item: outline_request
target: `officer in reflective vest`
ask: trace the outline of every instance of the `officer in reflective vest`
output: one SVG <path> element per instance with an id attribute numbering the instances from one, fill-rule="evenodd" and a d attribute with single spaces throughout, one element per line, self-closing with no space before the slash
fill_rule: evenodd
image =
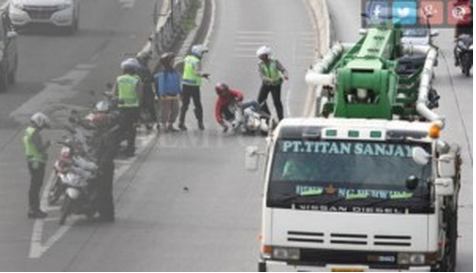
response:
<path id="1" fill-rule="evenodd" d="M 283 111 L 283 107 L 281 99 L 281 88 L 283 80 L 289 80 L 287 71 L 284 67 L 278 60 L 270 58 L 271 50 L 269 46 L 261 46 L 257 51 L 257 56 L 260 60 L 258 67 L 258 71 L 260 76 L 262 80 L 262 85 L 258 97 L 258 101 L 262 106 L 262 110 L 270 115 L 270 112 L 266 102 L 269 93 L 271 93 L 278 117 L 279 120 L 282 120 L 284 116 Z"/>
<path id="2" fill-rule="evenodd" d="M 182 105 L 179 120 L 179 128 L 182 130 L 187 130 L 185 123 L 185 119 L 191 99 L 193 100 L 195 109 L 194 112 L 198 122 L 198 126 L 200 130 L 204 130 L 203 115 L 203 109 L 201 101 L 200 89 L 203 78 L 209 79 L 209 74 L 201 72 L 201 60 L 204 53 L 208 52 L 208 49 L 202 45 L 194 45 L 191 50 L 191 52 L 184 60 L 184 70 L 182 80 Z"/>
<path id="3" fill-rule="evenodd" d="M 49 120 L 47 116 L 39 112 L 30 117 L 31 125 L 25 129 L 23 140 L 30 176 L 29 201 L 29 205 L 28 218 L 44 218 L 48 215 L 40 209 L 40 191 L 43 183 L 47 158 L 47 150 L 50 145 L 50 141 L 43 142 L 40 132 L 42 129 L 49 127 Z"/>
<path id="4" fill-rule="evenodd" d="M 120 64 L 124 74 L 118 77 L 114 88 L 119 100 L 119 105 L 121 125 L 120 124 L 122 135 L 121 140 L 127 139 L 127 147 L 125 153 L 126 156 L 133 156 L 135 151 L 136 125 L 140 112 L 140 103 L 142 96 L 142 84 L 137 72 L 140 66 L 136 58 L 128 58 Z"/>

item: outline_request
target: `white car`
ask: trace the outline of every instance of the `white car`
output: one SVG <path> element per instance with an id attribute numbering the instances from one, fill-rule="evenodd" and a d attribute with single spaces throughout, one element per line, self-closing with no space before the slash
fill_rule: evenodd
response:
<path id="1" fill-rule="evenodd" d="M 34 24 L 47 24 L 55 26 L 67 28 L 69 32 L 73 33 L 78 29 L 79 19 L 79 0 L 11 0 L 9 7 L 9 16 L 12 24 L 15 29 L 19 29 Z"/>

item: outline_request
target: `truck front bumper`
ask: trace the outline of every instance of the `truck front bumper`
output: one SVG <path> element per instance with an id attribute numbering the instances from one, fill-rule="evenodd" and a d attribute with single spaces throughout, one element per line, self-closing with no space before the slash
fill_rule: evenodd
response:
<path id="1" fill-rule="evenodd" d="M 368 266 L 364 265 L 350 265 L 328 264 L 324 266 L 304 265 L 297 265 L 291 264 L 284 262 L 272 261 L 260 262 L 264 263 L 265 271 L 276 272 L 431 272 L 431 266 L 411 266 L 405 269 L 399 268 L 372 268 Z"/>

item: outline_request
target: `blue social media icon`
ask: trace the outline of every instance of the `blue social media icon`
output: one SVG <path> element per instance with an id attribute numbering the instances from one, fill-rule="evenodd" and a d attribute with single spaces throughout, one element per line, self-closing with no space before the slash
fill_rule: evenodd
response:
<path id="1" fill-rule="evenodd" d="M 393 3 L 392 16 L 394 24 L 409 25 L 416 25 L 418 22 L 418 8 L 416 0 L 395 0 Z"/>
<path id="2" fill-rule="evenodd" d="M 372 0 L 367 2 L 366 7 L 366 16 L 368 20 L 371 24 L 379 24 L 383 23 L 390 18 L 389 6 L 390 6 L 387 0 Z"/>

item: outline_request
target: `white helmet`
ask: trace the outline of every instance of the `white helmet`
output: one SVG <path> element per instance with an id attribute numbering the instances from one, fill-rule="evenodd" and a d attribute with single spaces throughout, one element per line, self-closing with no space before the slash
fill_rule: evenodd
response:
<path id="1" fill-rule="evenodd" d="M 263 55 L 271 55 L 271 48 L 268 46 L 266 45 L 259 47 L 256 53 L 257 57 L 259 57 Z"/>
<path id="2" fill-rule="evenodd" d="M 137 71 L 140 67 L 140 65 L 137 59 L 135 58 L 129 58 L 125 60 L 121 63 L 121 69 L 124 70 L 132 70 Z"/>
<path id="3" fill-rule="evenodd" d="M 191 51 L 191 53 L 197 56 L 200 56 L 200 58 L 203 54 L 208 52 L 208 48 L 206 46 L 199 44 L 200 45 L 196 45 L 192 46 Z"/>
<path id="4" fill-rule="evenodd" d="M 48 117 L 44 114 L 40 112 L 36 112 L 30 119 L 30 120 L 33 124 L 39 128 L 43 128 L 51 126 L 50 125 L 50 121 Z"/>

